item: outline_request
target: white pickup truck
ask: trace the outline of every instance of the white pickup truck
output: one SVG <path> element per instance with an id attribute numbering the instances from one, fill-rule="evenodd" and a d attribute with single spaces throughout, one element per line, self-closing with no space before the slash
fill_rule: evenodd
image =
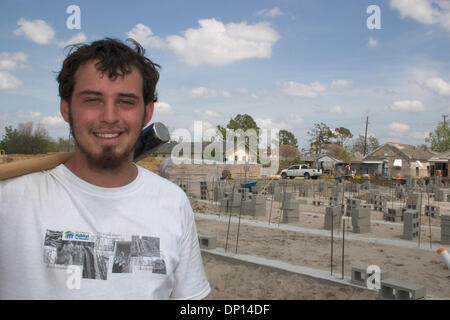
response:
<path id="1" fill-rule="evenodd" d="M 311 169 L 306 165 L 293 165 L 286 169 L 282 170 L 280 174 L 283 179 L 286 179 L 288 176 L 290 179 L 294 179 L 296 177 L 304 177 L 304 179 L 308 179 L 310 178 L 314 179 L 318 179 L 318 177 L 322 175 L 322 170 L 320 169 Z"/>

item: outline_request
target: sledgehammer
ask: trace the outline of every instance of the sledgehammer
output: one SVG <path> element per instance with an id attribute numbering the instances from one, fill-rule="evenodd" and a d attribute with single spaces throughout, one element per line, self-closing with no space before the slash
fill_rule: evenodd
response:
<path id="1" fill-rule="evenodd" d="M 73 152 L 61 152 L 34 159 L 30 159 L 14 162 L 7 164 L 0 165 L 0 180 L 4 180 L 15 177 L 39 171 L 52 169 L 62 163 L 66 162 L 73 154 Z M 159 122 L 155 122 L 143 129 L 136 143 L 133 162 L 136 162 L 148 156 L 153 153 L 162 145 L 170 140 L 170 135 L 166 126 Z"/>

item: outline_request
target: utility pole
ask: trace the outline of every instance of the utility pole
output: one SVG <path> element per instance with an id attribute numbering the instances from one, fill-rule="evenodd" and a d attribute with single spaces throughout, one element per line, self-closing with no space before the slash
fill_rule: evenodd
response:
<path id="1" fill-rule="evenodd" d="M 363 156 L 367 155 L 366 154 L 367 146 L 367 137 L 368 121 L 368 115 L 366 118 L 365 138 L 364 139 L 364 149 Z"/>

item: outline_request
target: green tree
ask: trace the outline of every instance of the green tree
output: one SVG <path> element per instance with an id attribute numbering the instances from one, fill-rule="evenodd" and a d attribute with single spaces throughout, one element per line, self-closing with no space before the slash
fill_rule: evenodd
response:
<path id="1" fill-rule="evenodd" d="M 446 151 L 450 149 L 450 128 L 447 123 L 446 121 L 440 121 L 437 126 L 434 132 L 430 132 L 428 137 L 426 139 L 425 137 L 425 142 L 429 143 L 430 145 L 430 149 L 433 151 L 438 152 L 442 152 Z"/>
<path id="2" fill-rule="evenodd" d="M 43 153 L 59 151 L 59 144 L 54 141 L 49 135 L 47 130 L 43 127 L 39 125 L 35 127 L 32 121 L 24 124 L 19 124 L 17 129 L 13 129 L 12 126 L 5 127 L 5 133 L 2 140 L 0 142 L 0 148 L 5 150 L 6 153 L 11 154 L 41 154 Z"/>
<path id="3" fill-rule="evenodd" d="M 280 130 L 278 134 L 279 145 L 288 145 L 298 148 L 298 142 L 294 134 L 289 131 L 285 130 Z"/>
<path id="4" fill-rule="evenodd" d="M 259 132 L 260 128 L 259 128 L 254 120 L 250 115 L 246 114 L 239 114 L 234 118 L 230 119 L 230 120 L 226 126 L 227 127 L 223 127 L 219 125 L 217 127 L 218 133 L 223 140 L 227 139 L 226 138 L 226 131 L 227 129 L 236 131 L 236 130 L 240 129 L 244 131 L 245 132 L 250 129 L 254 129 L 258 136 Z"/>
<path id="5" fill-rule="evenodd" d="M 354 141 L 350 152 L 364 154 L 364 149 L 365 139 L 363 135 L 358 135 L 358 136 Z M 367 141 L 366 151 L 366 155 L 372 152 L 379 147 L 379 144 L 378 139 L 373 136 L 368 136 Z"/>
<path id="6" fill-rule="evenodd" d="M 353 138 L 353 135 L 350 130 L 344 127 L 340 127 L 335 129 L 336 136 L 337 142 L 341 147 L 344 147 L 345 143 L 350 139 Z"/>
<path id="7" fill-rule="evenodd" d="M 311 144 L 313 150 L 314 148 L 316 152 L 316 154 L 320 154 L 323 148 L 327 145 L 332 143 L 332 139 L 336 138 L 336 136 L 330 128 L 324 123 L 317 124 L 317 122 L 312 129 L 306 133 L 310 136 L 310 140 Z"/>

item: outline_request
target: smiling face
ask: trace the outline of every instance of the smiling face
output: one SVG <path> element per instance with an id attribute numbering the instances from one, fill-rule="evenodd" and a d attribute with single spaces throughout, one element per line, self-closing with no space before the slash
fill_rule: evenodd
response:
<path id="1" fill-rule="evenodd" d="M 153 111 L 153 101 L 144 107 L 142 87 L 142 78 L 138 70 L 133 68 L 131 73 L 112 80 L 95 69 L 95 61 L 89 61 L 79 67 L 75 75 L 75 83 L 70 103 L 61 99 L 61 112 L 64 118 L 70 125 L 76 144 L 76 150 L 89 167 L 103 169 L 114 169 L 125 163 L 133 161 L 133 154 L 134 146 L 141 130 L 150 121 Z"/>

